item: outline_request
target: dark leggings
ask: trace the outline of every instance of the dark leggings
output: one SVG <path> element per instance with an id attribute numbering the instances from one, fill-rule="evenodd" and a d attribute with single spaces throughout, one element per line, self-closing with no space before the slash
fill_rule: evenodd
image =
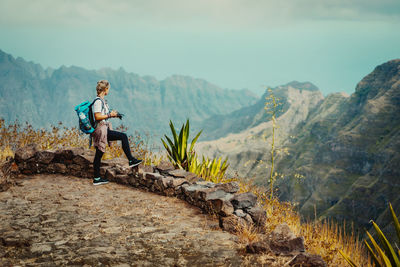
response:
<path id="1" fill-rule="evenodd" d="M 107 134 L 107 139 L 108 141 L 112 141 L 121 140 L 122 143 L 122 147 L 125 154 L 129 161 L 134 160 L 134 158 L 132 155 L 130 150 L 128 138 L 126 134 L 121 132 L 115 131 L 108 129 Z M 96 147 L 96 152 L 93 164 L 94 168 L 94 177 L 100 177 L 100 169 L 101 159 L 104 153 Z"/>

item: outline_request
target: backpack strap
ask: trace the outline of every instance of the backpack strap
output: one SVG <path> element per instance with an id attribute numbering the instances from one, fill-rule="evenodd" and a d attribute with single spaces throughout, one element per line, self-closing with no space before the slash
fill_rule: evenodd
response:
<path id="1" fill-rule="evenodd" d="M 96 102 L 99 98 L 102 103 L 102 111 L 105 110 L 105 103 L 103 99 L 99 97 L 96 97 L 92 103 L 91 106 L 93 106 L 95 102 Z"/>

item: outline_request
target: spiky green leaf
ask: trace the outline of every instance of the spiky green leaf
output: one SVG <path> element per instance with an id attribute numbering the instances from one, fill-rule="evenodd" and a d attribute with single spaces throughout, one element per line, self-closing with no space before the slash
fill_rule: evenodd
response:
<path id="1" fill-rule="evenodd" d="M 366 245 L 368 250 L 372 257 L 372 259 L 374 262 L 376 266 L 381 266 L 381 264 L 378 258 L 378 257 L 373 250 L 369 244 L 365 239 L 364 241 L 365 245 Z"/>
<path id="2" fill-rule="evenodd" d="M 373 244 L 375 250 L 377 251 L 380 258 L 381 259 L 384 266 L 388 267 L 392 267 L 392 265 L 389 259 L 385 254 L 384 252 L 377 243 L 370 233 L 367 230 L 367 234 L 370 239 L 372 244 Z"/>
<path id="3" fill-rule="evenodd" d="M 349 257 L 340 250 L 339 251 L 339 252 L 351 267 L 359 267 L 349 258 L 351 257 Z"/>
<path id="4" fill-rule="evenodd" d="M 398 266 L 400 267 L 400 262 L 398 257 L 397 256 L 395 251 L 377 224 L 373 221 L 372 222 L 373 226 L 383 247 L 383 250 L 387 256 L 393 266 Z"/>
<path id="5" fill-rule="evenodd" d="M 389 205 L 389 206 L 391 213 L 394 224 L 397 234 L 397 236 L 400 243 L 400 224 L 398 219 L 395 213 L 391 204 L 390 202 Z M 399 258 L 400 256 L 400 248 L 399 250 Z"/>
<path id="6" fill-rule="evenodd" d="M 192 141 L 191 144 L 189 151 L 192 151 L 196 142 L 203 130 L 201 130 L 195 137 Z"/>

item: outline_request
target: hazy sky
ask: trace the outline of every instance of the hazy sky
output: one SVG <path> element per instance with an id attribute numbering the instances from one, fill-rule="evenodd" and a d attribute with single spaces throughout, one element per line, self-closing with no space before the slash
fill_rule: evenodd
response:
<path id="1" fill-rule="evenodd" d="M 377 66 L 391 59 L 400 58 L 400 0 L 205 0 L 48 0 L 0 0 L 0 49 L 15 56 L 49 67 L 57 68 L 63 65 L 74 65 L 96 70 L 102 67 L 120 68 L 142 75 L 152 75 L 160 79 L 177 73 L 203 79 L 225 88 L 238 89 L 247 88 L 259 94 L 264 91 L 263 86 L 277 86 L 294 80 L 311 82 L 318 86 L 324 94 L 341 91 L 352 93 L 357 83 Z"/>

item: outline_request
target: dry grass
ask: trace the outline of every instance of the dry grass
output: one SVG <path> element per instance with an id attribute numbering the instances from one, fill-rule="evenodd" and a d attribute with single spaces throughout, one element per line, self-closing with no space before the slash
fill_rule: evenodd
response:
<path id="1" fill-rule="evenodd" d="M 78 147 L 89 148 L 89 135 L 82 134 L 78 128 L 74 127 L 68 128 L 62 125 L 60 121 L 57 126 L 51 126 L 51 130 L 41 129 L 35 129 L 29 124 L 26 122 L 23 126 L 17 121 L 10 125 L 6 126 L 3 119 L 0 119 L 0 162 L 5 160 L 9 156 L 13 157 L 16 150 L 17 149 L 31 143 L 35 143 L 39 149 L 45 149 L 54 150 L 69 147 Z M 163 158 L 163 156 L 153 152 L 147 145 L 147 139 L 142 137 L 137 131 L 134 136 L 129 136 L 131 150 L 134 156 L 140 159 L 144 159 L 145 165 L 157 165 Z M 107 149 L 102 159 L 109 159 L 119 157 L 125 155 L 120 145 L 115 144 L 115 142 L 112 142 L 112 146 Z M 127 128 L 123 125 L 115 129 L 119 131 L 126 132 Z M 93 145 L 90 149 L 94 150 Z"/>
<path id="2" fill-rule="evenodd" d="M 254 193 L 258 196 L 259 203 L 267 212 L 267 219 L 265 229 L 266 234 L 272 232 L 276 226 L 284 222 L 288 224 L 291 229 L 296 235 L 304 237 L 306 249 L 308 253 L 321 255 L 323 259 L 327 262 L 328 266 L 349 266 L 339 252 L 339 249 L 351 256 L 355 263 L 359 266 L 367 267 L 372 266 L 370 258 L 365 247 L 354 232 L 353 228 L 343 231 L 346 227 L 345 223 L 341 226 L 334 222 L 327 221 L 301 222 L 300 214 L 296 212 L 296 208 L 292 203 L 282 202 L 275 198 L 270 201 L 268 192 L 263 188 L 256 186 L 250 181 L 237 178 L 240 188 L 240 192 L 245 192 L 250 191 Z M 242 244 L 246 245 L 261 237 L 254 237 L 253 229 L 243 229 L 237 233 Z"/>

